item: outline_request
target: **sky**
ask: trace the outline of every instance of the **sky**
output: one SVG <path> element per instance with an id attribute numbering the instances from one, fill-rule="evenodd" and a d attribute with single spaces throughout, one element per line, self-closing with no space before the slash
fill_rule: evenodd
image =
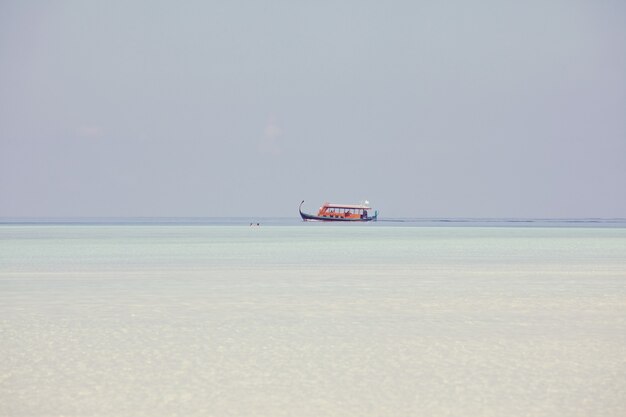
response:
<path id="1" fill-rule="evenodd" d="M 325 201 L 349 204 L 367 200 L 385 217 L 476 217 L 534 218 L 626 217 L 626 2 L 621 0 L 459 1 L 210 1 L 21 1 L 0 1 L 0 217 L 201 217 L 244 216 L 297 217 L 300 200 L 312 213 Z"/>

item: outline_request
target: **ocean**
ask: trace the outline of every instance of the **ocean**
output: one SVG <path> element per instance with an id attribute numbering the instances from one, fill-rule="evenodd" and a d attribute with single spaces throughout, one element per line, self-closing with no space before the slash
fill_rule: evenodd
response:
<path id="1" fill-rule="evenodd" d="M 163 219 L 30 221 L 10 219 L 0 225 L 0 416 L 317 416 L 626 416 L 626 225 L 621 220 L 486 220 L 406 219 L 368 224 L 327 224 L 275 219 Z"/>

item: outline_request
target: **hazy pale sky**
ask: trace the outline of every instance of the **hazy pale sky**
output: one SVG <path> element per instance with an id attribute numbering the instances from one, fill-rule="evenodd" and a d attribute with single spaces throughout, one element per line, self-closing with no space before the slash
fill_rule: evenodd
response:
<path id="1" fill-rule="evenodd" d="M 296 216 L 301 199 L 312 212 L 325 200 L 349 203 L 367 199 L 387 217 L 626 217 L 626 4 L 623 0 L 459 1 L 220 1 L 2 1 L 0 5 L 0 216 Z"/>

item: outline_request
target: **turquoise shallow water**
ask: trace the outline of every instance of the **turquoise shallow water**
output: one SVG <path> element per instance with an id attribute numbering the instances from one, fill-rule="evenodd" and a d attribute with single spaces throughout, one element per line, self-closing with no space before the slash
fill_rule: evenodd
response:
<path id="1" fill-rule="evenodd" d="M 403 227 L 309 224 L 248 226 L 187 224 L 0 225 L 0 390 L 0 416 L 159 416 L 182 415 L 249 416 L 499 416 L 503 415 L 538 416 L 623 416 L 626 412 L 626 228 Z"/>

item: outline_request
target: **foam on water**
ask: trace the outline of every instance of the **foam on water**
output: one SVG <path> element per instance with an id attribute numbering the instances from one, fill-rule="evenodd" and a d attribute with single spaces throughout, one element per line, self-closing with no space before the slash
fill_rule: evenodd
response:
<path id="1" fill-rule="evenodd" d="M 455 228 L 302 225 L 247 227 L 228 225 L 1 225 L 0 230 L 0 416 L 159 416 L 182 415 L 251 416 L 589 416 L 623 416 L 626 412 L 626 228 Z"/>

